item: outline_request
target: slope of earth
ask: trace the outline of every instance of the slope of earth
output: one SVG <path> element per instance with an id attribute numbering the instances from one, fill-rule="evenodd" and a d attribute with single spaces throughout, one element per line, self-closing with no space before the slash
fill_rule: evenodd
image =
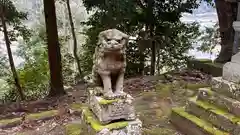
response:
<path id="1" fill-rule="evenodd" d="M 185 106 L 187 97 L 195 96 L 198 88 L 209 86 L 208 82 L 211 77 L 198 71 L 195 71 L 186 69 L 178 72 L 173 72 L 158 76 L 147 76 L 131 78 L 125 80 L 125 92 L 130 93 L 135 99 L 135 105 L 136 111 L 143 124 L 143 135 L 179 135 L 169 122 L 169 117 L 171 113 L 171 108 L 177 106 Z M 0 110 L 4 110 L 0 115 L 0 135 L 72 135 L 88 135 L 80 128 L 80 114 L 75 114 L 70 107 L 72 103 L 84 104 L 86 97 L 86 85 L 80 84 L 67 89 L 68 93 L 66 96 L 48 99 L 42 99 L 38 101 L 27 102 L 4 105 L 0 106 Z M 47 119 L 43 119 L 41 118 L 50 113 L 43 113 L 49 110 L 55 110 L 56 113 Z M 11 122 L 16 119 L 20 121 L 16 124 L 9 124 L 5 127 L 1 125 Z M 42 115 L 37 115 L 37 119 L 27 119 L 34 113 L 39 113 Z M 5 122 L 4 119 L 11 119 Z"/>

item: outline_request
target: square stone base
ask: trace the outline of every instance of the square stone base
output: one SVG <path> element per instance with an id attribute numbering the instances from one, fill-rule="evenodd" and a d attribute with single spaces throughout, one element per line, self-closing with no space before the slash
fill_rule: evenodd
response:
<path id="1" fill-rule="evenodd" d="M 240 83 L 240 63 L 238 62 L 239 63 L 231 62 L 227 62 L 223 67 L 223 74 L 222 76 L 224 80 L 230 81 L 236 83 Z"/>
<path id="2" fill-rule="evenodd" d="M 97 96 L 92 92 L 94 91 L 89 90 L 89 92 L 88 99 L 91 111 L 95 114 L 98 119 L 102 124 L 106 124 L 111 122 L 112 121 L 121 119 L 128 120 L 135 120 L 136 118 L 134 107 L 132 101 L 133 103 L 133 99 L 129 94 L 125 97 L 127 98 L 119 99 L 107 100 L 101 97 L 102 96 Z"/>
<path id="3" fill-rule="evenodd" d="M 240 100 L 240 84 L 235 83 L 225 80 L 221 77 L 214 77 L 211 82 L 212 90 L 216 92 L 217 93 L 225 95 L 225 96 L 233 98 L 237 100 Z"/>
<path id="4" fill-rule="evenodd" d="M 82 125 L 84 133 L 88 134 L 89 135 L 141 135 L 142 133 L 142 122 L 138 119 L 131 121 L 124 121 L 124 120 L 104 125 L 100 123 L 94 115 L 90 110 L 89 108 L 85 107 L 82 111 Z"/>

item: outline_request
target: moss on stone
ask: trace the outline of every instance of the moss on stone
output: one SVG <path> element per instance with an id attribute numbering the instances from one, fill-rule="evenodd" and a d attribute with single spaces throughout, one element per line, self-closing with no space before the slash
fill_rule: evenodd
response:
<path id="1" fill-rule="evenodd" d="M 85 104 L 76 103 L 74 103 L 70 105 L 70 108 L 76 111 L 77 111 L 81 112 L 82 108 L 84 105 Z"/>
<path id="2" fill-rule="evenodd" d="M 162 97 L 167 97 L 171 96 L 171 93 L 173 92 L 171 92 L 173 88 L 174 87 L 170 84 L 157 84 L 155 87 L 157 94 L 161 96 Z"/>
<path id="3" fill-rule="evenodd" d="M 214 127 L 213 125 L 205 121 L 200 119 L 197 117 L 187 113 L 188 112 L 185 112 L 184 108 L 173 108 L 173 112 L 191 121 L 197 125 L 198 126 L 202 128 L 206 131 L 212 134 L 217 135 L 229 135 L 231 134 L 222 131 L 215 128 Z"/>
<path id="4" fill-rule="evenodd" d="M 197 59 L 198 61 L 203 62 L 212 62 L 212 60 L 210 59 Z"/>
<path id="5" fill-rule="evenodd" d="M 81 133 L 81 124 L 78 124 L 73 123 L 65 125 L 66 135 L 80 135 Z"/>
<path id="6" fill-rule="evenodd" d="M 5 125 L 17 122 L 20 122 L 21 120 L 21 118 L 12 118 L 14 119 L 10 119 L 0 120 L 0 125 Z"/>
<path id="7" fill-rule="evenodd" d="M 205 88 L 204 89 L 204 93 L 205 91 L 208 95 L 212 96 L 217 93 L 215 93 L 215 92 L 211 90 L 211 87 L 207 87 Z"/>
<path id="8" fill-rule="evenodd" d="M 200 88 L 210 87 L 210 85 L 208 84 L 200 84 L 202 83 L 198 84 L 195 84 L 187 83 L 185 87 L 187 89 L 194 90 L 198 90 Z"/>
<path id="9" fill-rule="evenodd" d="M 85 107 L 83 107 L 83 114 L 87 123 L 90 124 L 93 129 L 97 132 L 101 131 L 102 129 L 107 128 L 110 130 L 116 129 L 120 129 L 125 127 L 128 126 L 128 122 L 127 121 L 119 122 L 111 123 L 107 125 L 103 125 L 97 120 L 95 118 L 91 111 L 90 112 L 89 108 Z"/>
<path id="10" fill-rule="evenodd" d="M 57 115 L 58 111 L 56 110 L 49 110 L 51 111 L 46 111 L 38 113 L 30 114 L 26 116 L 26 119 L 30 119 L 35 120 L 43 118 L 50 117 Z"/>
<path id="11" fill-rule="evenodd" d="M 221 68 L 223 67 L 223 64 L 219 63 L 206 63 L 206 64 L 214 67 Z"/>
<path id="12" fill-rule="evenodd" d="M 232 122 L 232 123 L 236 123 L 237 125 L 240 121 L 240 118 L 233 115 L 227 112 L 227 110 L 221 109 L 213 105 L 208 103 L 209 102 L 199 101 L 201 100 L 196 100 L 196 97 L 192 97 L 194 98 L 190 98 L 189 100 L 199 106 L 200 106 L 206 110 L 207 110 L 218 115 L 220 115 L 226 118 Z"/>
<path id="13" fill-rule="evenodd" d="M 121 99 L 106 100 L 108 99 L 101 99 L 99 102 L 99 104 L 104 105 L 111 104 L 115 102 L 117 102 Z"/>

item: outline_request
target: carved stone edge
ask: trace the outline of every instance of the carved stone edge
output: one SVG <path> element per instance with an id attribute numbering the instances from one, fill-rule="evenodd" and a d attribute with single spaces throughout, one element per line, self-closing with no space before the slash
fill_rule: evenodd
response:
<path id="1" fill-rule="evenodd" d="M 111 97 L 104 97 L 102 93 L 103 93 L 103 88 L 99 86 L 96 86 L 92 87 L 88 87 L 87 90 L 89 96 L 92 95 L 101 97 L 107 100 L 123 99 L 128 98 L 126 97 L 130 94 L 125 93 L 122 95 L 114 95 L 116 96 L 109 98 Z"/>
<path id="2" fill-rule="evenodd" d="M 106 124 L 111 122 L 112 121 L 120 119 L 131 120 L 137 119 L 136 118 L 135 109 L 133 105 L 133 98 L 129 95 L 128 94 L 126 99 L 121 99 L 107 100 L 97 96 L 91 95 L 88 98 L 89 102 L 89 104 L 90 108 L 102 124 Z M 113 115 L 115 114 L 110 111 L 115 111 L 119 106 L 123 107 L 124 110 L 122 114 L 118 115 Z"/>
<path id="3" fill-rule="evenodd" d="M 211 84 L 212 90 L 219 94 L 222 94 L 228 97 L 233 98 L 237 100 L 239 100 L 240 98 L 240 84 L 232 82 L 226 80 L 221 77 L 214 77 L 213 79 L 212 77 Z"/>
<path id="4" fill-rule="evenodd" d="M 89 107 L 84 107 L 82 111 L 82 123 L 84 130 L 87 130 L 86 133 L 93 135 L 116 135 L 122 132 L 123 133 L 124 133 L 127 135 L 133 134 L 140 135 L 142 134 L 142 122 L 138 119 L 137 119 L 130 121 L 121 121 L 112 123 L 105 125 L 101 124 L 96 118 L 92 112 L 91 112 Z"/>

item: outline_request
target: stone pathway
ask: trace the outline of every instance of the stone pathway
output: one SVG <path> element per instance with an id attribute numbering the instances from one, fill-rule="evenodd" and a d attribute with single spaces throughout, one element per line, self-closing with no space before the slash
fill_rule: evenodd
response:
<path id="1" fill-rule="evenodd" d="M 125 85 L 127 89 L 135 99 L 134 104 L 137 114 L 139 118 L 143 123 L 143 135 L 180 135 L 171 124 L 169 121 L 172 107 L 180 106 L 184 106 L 188 97 L 194 96 L 197 92 L 196 90 L 199 88 L 209 86 L 203 82 L 205 81 L 198 82 L 198 81 L 190 83 L 185 82 L 181 77 L 178 80 L 179 73 L 176 78 L 173 74 L 171 77 L 167 76 L 170 80 L 170 82 L 165 81 L 164 77 L 159 77 L 155 78 L 147 77 L 149 79 L 143 78 L 139 78 L 131 79 L 131 81 L 127 81 Z M 79 108 L 83 105 L 80 101 L 77 103 L 72 103 L 67 106 L 67 108 L 61 108 L 53 110 L 47 111 L 44 110 L 40 112 L 33 114 L 31 113 L 25 116 L 23 121 L 22 117 L 12 119 L 4 120 L 0 120 L 0 135 L 80 135 L 78 134 L 85 135 L 83 130 L 81 130 L 81 109 Z M 187 78 L 193 81 L 193 78 Z M 7 126 L 9 128 L 3 128 Z M 185 76 L 186 74 L 182 75 Z"/>

